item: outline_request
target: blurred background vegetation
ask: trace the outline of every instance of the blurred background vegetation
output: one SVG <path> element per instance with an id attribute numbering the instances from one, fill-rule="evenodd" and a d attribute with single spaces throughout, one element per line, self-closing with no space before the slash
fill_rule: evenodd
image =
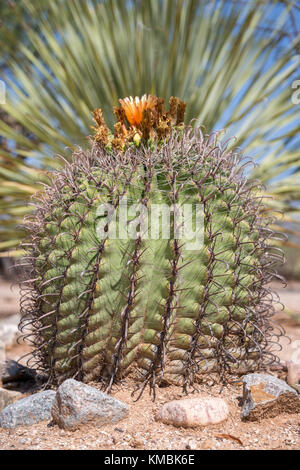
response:
<path id="1" fill-rule="evenodd" d="M 288 258 L 284 274 L 300 278 L 299 216 L 300 212 L 300 105 L 292 102 L 293 82 L 300 78 L 300 2 L 289 0 L 100 0 L 2 0 L 0 6 L 0 76 L 7 88 L 6 104 L 0 105 L 0 253 L 2 257 L 21 254 L 18 245 L 23 236 L 20 226 L 24 216 L 31 211 L 29 199 L 47 180 L 47 173 L 63 163 L 53 155 L 58 154 L 70 159 L 70 150 L 77 145 L 86 146 L 92 123 L 91 110 L 101 106 L 108 122 L 113 123 L 112 109 L 120 97 L 152 93 L 167 99 L 173 94 L 188 102 L 187 121 L 194 117 L 208 131 L 226 129 L 226 139 L 236 135 L 235 145 L 240 147 L 260 164 L 251 171 L 251 177 L 260 178 L 265 185 L 266 202 L 271 209 L 282 211 L 281 221 L 276 228 L 289 232 L 290 240 L 284 243 Z"/>

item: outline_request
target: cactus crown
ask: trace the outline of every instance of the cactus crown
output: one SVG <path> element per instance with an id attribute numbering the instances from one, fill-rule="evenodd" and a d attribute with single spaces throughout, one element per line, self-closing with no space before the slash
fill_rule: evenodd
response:
<path id="1" fill-rule="evenodd" d="M 112 146 L 116 150 L 124 150 L 131 141 L 136 145 L 140 145 L 141 139 L 145 142 L 154 140 L 159 141 L 169 135 L 174 127 L 183 125 L 186 104 L 175 97 L 171 97 L 169 101 L 169 111 L 165 111 L 164 100 L 155 96 L 149 95 L 144 95 L 141 99 L 137 97 L 133 99 L 132 97 L 119 100 L 121 105 L 120 107 L 115 107 L 114 111 L 117 121 L 114 127 L 114 135 L 111 134 L 107 126 L 103 117 L 102 110 L 98 108 L 93 112 L 94 120 L 96 124 L 95 131 L 95 141 L 103 145 L 108 149 Z"/>
<path id="2" fill-rule="evenodd" d="M 35 347 L 33 355 L 36 365 L 48 374 L 50 384 L 57 384 L 70 377 L 85 381 L 98 380 L 109 390 L 115 382 L 132 373 L 142 391 L 148 383 L 153 391 L 160 382 L 180 384 L 186 389 L 212 373 L 225 383 L 231 373 L 237 374 L 264 367 L 277 360 L 270 348 L 274 334 L 270 319 L 274 311 L 272 293 L 268 286 L 280 256 L 271 243 L 274 234 L 270 228 L 271 218 L 265 214 L 259 183 L 245 179 L 244 169 L 250 161 L 220 142 L 218 132 L 205 137 L 200 129 L 182 125 L 185 104 L 174 98 L 170 99 L 170 110 L 166 113 L 162 99 L 144 96 L 141 100 L 125 99 L 115 111 L 118 120 L 113 136 L 105 125 L 101 110 L 95 110 L 96 134 L 89 151 L 75 150 L 72 163 L 53 175 L 51 183 L 42 194 L 36 196 L 36 212 L 25 222 L 29 235 L 26 244 L 28 252 L 27 262 L 32 275 L 24 285 L 21 328 L 29 328 L 28 336 Z M 109 203 L 114 217 L 121 218 L 120 197 L 132 203 L 141 203 L 149 211 L 153 204 L 201 206 L 203 217 L 203 243 L 191 251 L 184 237 L 161 238 L 162 226 L 156 238 L 143 238 L 140 228 L 132 238 L 99 238 L 96 227 L 105 215 L 97 210 L 99 205 Z M 108 218 L 103 229 L 109 233 L 113 218 Z M 170 217 L 171 228 L 175 228 L 175 217 Z"/>

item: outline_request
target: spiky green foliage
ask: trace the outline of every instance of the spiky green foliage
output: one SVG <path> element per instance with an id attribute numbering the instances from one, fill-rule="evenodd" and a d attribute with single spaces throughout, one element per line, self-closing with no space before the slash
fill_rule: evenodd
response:
<path id="1" fill-rule="evenodd" d="M 54 169 L 57 163 L 52 156 L 56 152 L 69 158 L 66 147 L 86 146 L 85 136 L 90 132 L 91 110 L 98 105 L 102 106 L 106 117 L 112 122 L 111 104 L 117 105 L 118 97 L 147 93 L 154 93 L 167 99 L 173 94 L 189 102 L 188 118 L 194 118 L 209 131 L 227 127 L 230 135 L 238 135 L 237 145 L 247 145 L 248 152 L 262 163 L 253 174 L 265 183 L 268 194 L 275 196 L 271 207 L 283 210 L 286 216 L 293 215 L 293 200 L 299 200 L 299 154 L 296 140 L 299 124 L 299 107 L 291 102 L 293 76 L 297 78 L 299 38 L 293 30 L 289 18 L 295 2 L 288 1 L 280 2 L 259 0 L 244 2 L 225 0 L 150 0 L 144 1 L 107 0 L 69 1 L 53 0 L 47 2 L 47 12 L 38 0 L 23 0 L 30 18 L 38 23 L 38 31 L 29 25 L 25 30 L 26 43 L 18 48 L 10 47 L 11 41 L 3 41 L 0 46 L 9 53 L 8 68 L 10 72 L 4 79 L 15 92 L 9 95 L 4 110 L 27 129 L 29 137 L 0 121 L 0 134 L 11 143 L 0 151 L 0 208 L 6 215 L 0 234 L 0 251 L 16 246 L 23 234 L 15 229 L 28 207 L 24 201 L 32 194 L 32 184 L 38 180 L 36 168 Z"/>
<path id="2" fill-rule="evenodd" d="M 29 336 L 36 347 L 34 357 L 37 365 L 49 375 L 49 383 L 56 384 L 71 376 L 83 381 L 100 380 L 109 390 L 115 381 L 130 373 L 140 382 L 142 389 L 149 383 L 152 388 L 163 382 L 181 384 L 186 388 L 205 374 L 214 372 L 225 382 L 229 373 L 238 373 L 261 368 L 276 360 L 271 350 L 269 340 L 275 335 L 269 320 L 273 313 L 272 296 L 267 286 L 273 276 L 273 268 L 280 255 L 269 245 L 274 233 L 269 228 L 270 219 L 265 217 L 257 183 L 246 180 L 243 174 L 246 164 L 239 153 L 228 150 L 218 142 L 218 135 L 204 136 L 199 129 L 185 128 L 179 135 L 174 130 L 164 143 L 151 148 L 130 146 L 123 154 L 107 150 L 95 142 L 88 153 L 78 149 L 64 170 L 55 174 L 51 184 L 37 201 L 37 213 L 26 222 L 29 238 L 25 245 L 29 249 L 28 264 L 32 271 L 32 279 L 27 282 L 22 304 L 23 315 L 22 324 L 30 328 Z M 145 239 L 138 230 L 135 239 L 98 239 L 96 228 L 99 218 L 98 205 L 109 202 L 118 216 L 120 199 L 125 197 L 129 203 L 141 203 L 150 210 L 152 204 L 201 204 L 204 216 L 204 244 L 196 250 L 190 250 L 184 238 Z"/>
<path id="3" fill-rule="evenodd" d="M 28 47 L 28 38 L 24 26 L 25 23 L 28 28 L 35 30 L 39 27 L 35 17 L 29 13 L 24 2 L 20 2 L 15 0 L 3 0 L 0 5 L 0 16 L 1 20 L 0 29 L 0 44 L 2 53 L 0 59 L 0 71 L 7 68 L 7 60 L 9 60 L 10 53 L 10 49 L 14 49 L 17 56 L 21 44 L 26 44 Z M 46 13 L 48 8 L 47 5 L 49 0 L 39 0 L 39 7 Z"/>

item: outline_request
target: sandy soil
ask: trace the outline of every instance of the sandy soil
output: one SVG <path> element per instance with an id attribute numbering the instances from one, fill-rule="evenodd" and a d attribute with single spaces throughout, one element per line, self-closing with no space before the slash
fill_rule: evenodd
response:
<path id="1" fill-rule="evenodd" d="M 282 414 L 275 418 L 262 420 L 258 423 L 241 421 L 240 416 L 239 397 L 241 397 L 241 385 L 231 385 L 223 390 L 221 396 L 227 400 L 230 406 L 230 417 L 226 422 L 208 427 L 193 429 L 176 428 L 155 421 L 155 413 L 162 404 L 173 399 L 183 398 L 181 391 L 175 387 L 169 387 L 158 390 L 158 395 L 155 404 L 146 392 L 138 402 L 134 402 L 131 396 L 132 384 L 128 380 L 117 390 L 112 393 L 115 397 L 129 404 L 130 408 L 129 416 L 115 425 L 109 425 L 98 428 L 84 426 L 81 430 L 70 432 L 60 430 L 57 426 L 49 427 L 49 423 L 41 423 L 30 428 L 20 427 L 12 431 L 0 430 L 0 448 L 5 449 L 138 449 L 156 450 L 215 449 L 300 449 L 300 416 L 292 414 Z M 201 391 L 192 395 L 195 397 L 208 395 L 219 396 L 220 386 L 201 386 Z"/>
<path id="2" fill-rule="evenodd" d="M 175 428 L 155 421 L 155 413 L 164 402 L 184 397 L 180 388 L 171 386 L 158 389 L 155 403 L 146 391 L 139 401 L 135 402 L 131 395 L 133 385 L 128 378 L 111 394 L 130 405 L 130 412 L 127 418 L 115 425 L 108 425 L 98 428 L 86 426 L 80 430 L 73 432 L 66 432 L 46 422 L 30 427 L 20 427 L 11 431 L 0 429 L 0 449 L 117 449 L 182 450 L 193 449 L 300 449 L 300 416 L 296 414 L 282 414 L 275 418 L 264 419 L 258 422 L 242 422 L 240 416 L 241 411 L 240 402 L 242 387 L 237 382 L 226 387 L 220 392 L 220 385 L 201 384 L 192 396 L 221 396 L 227 400 L 230 406 L 230 418 L 225 422 L 217 425 L 194 429 Z M 278 311 L 275 320 L 285 327 L 287 337 L 281 339 L 282 350 L 278 353 L 283 363 L 300 354 L 300 283 L 291 283 L 285 290 L 276 284 L 274 286 L 287 308 L 287 313 Z M 1 282 L 0 287 L 0 326 L 9 322 L 18 323 L 18 288 L 11 290 L 9 283 Z M 31 349 L 26 345 L 13 343 L 7 350 L 7 357 L 17 360 Z"/>

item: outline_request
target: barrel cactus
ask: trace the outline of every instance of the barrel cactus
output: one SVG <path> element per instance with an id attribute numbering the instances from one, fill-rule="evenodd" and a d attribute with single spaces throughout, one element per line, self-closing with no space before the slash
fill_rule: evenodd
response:
<path id="1" fill-rule="evenodd" d="M 169 111 L 165 109 L 163 100 L 152 96 L 140 98 L 120 100 L 121 106 L 114 109 L 117 120 L 113 133 L 107 128 L 100 109 L 94 112 L 95 132 L 87 152 L 79 148 L 74 152 L 72 161 L 52 176 L 51 183 L 44 192 L 35 197 L 36 211 L 25 223 L 29 236 L 25 244 L 31 275 L 24 285 L 21 327 L 30 329 L 27 336 L 34 346 L 33 357 L 36 363 L 47 375 L 49 384 L 58 384 L 71 377 L 84 381 L 100 381 L 108 391 L 115 382 L 130 374 L 142 391 L 148 383 L 153 390 L 156 384 L 170 383 L 180 384 L 186 389 L 209 375 L 226 382 L 231 374 L 239 374 L 265 367 L 277 359 L 270 347 L 274 333 L 270 318 L 273 314 L 273 297 L 268 285 L 275 273 L 274 268 L 280 256 L 271 243 L 274 234 L 270 228 L 270 217 L 265 213 L 259 182 L 247 180 L 244 171 L 248 164 L 239 151 L 228 149 L 217 133 L 205 136 L 200 127 L 183 124 L 186 103 L 171 97 Z M 197 242 L 193 244 L 182 228 L 184 219 L 176 216 L 185 205 L 199 210 L 201 224 L 197 225 L 192 211 L 192 223 Z M 172 208 L 167 219 L 149 223 L 151 213 L 160 206 Z M 142 229 L 147 218 L 149 227 L 156 227 L 155 237 Z M 130 209 L 137 204 L 146 209 L 147 217 L 140 210 L 138 217 Z M 122 224 L 125 200 L 127 205 L 127 220 Z M 169 236 L 162 236 L 168 222 L 170 226 Z"/>

